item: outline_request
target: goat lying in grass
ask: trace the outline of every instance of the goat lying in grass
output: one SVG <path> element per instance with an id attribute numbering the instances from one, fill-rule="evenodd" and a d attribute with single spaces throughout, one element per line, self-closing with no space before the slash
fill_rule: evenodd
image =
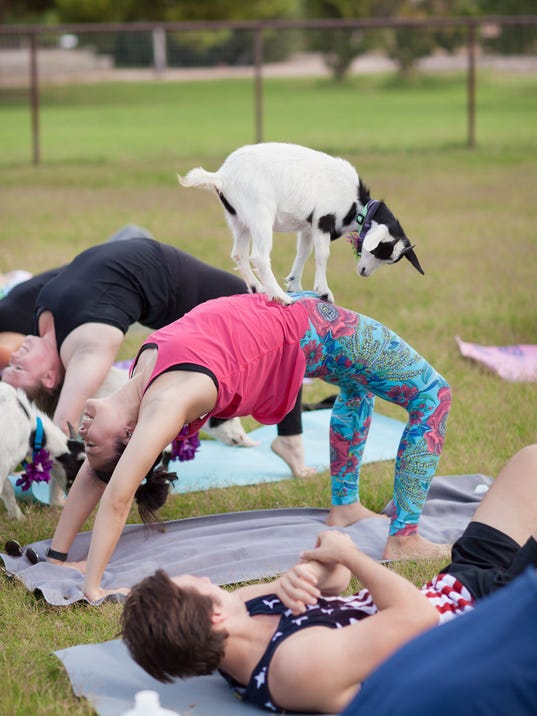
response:
<path id="1" fill-rule="evenodd" d="M 309 148 L 287 143 L 265 143 L 243 146 L 229 155 L 217 172 L 211 173 L 200 167 L 192 169 L 185 177 L 177 176 L 184 187 L 196 187 L 216 192 L 225 209 L 225 215 L 234 237 L 232 257 L 251 292 L 263 291 L 285 305 L 291 300 L 280 287 L 272 272 L 270 258 L 274 232 L 298 231 L 297 254 L 290 273 L 286 280 L 288 291 L 300 290 L 305 262 L 314 248 L 315 260 L 314 290 L 323 298 L 332 302 L 334 298 L 327 284 L 326 271 L 331 242 L 344 234 L 349 234 L 358 258 L 357 273 L 366 278 L 382 265 L 398 262 L 404 255 L 419 272 L 423 272 L 416 255 L 400 224 L 383 201 L 371 200 L 369 191 L 349 162 Z"/>
<path id="2" fill-rule="evenodd" d="M 23 519 L 23 515 L 17 503 L 12 483 L 7 477 L 29 456 L 33 459 L 34 472 L 52 462 L 50 470 L 51 477 L 57 482 L 64 492 L 68 491 L 85 457 L 83 443 L 72 436 L 68 438 L 58 426 L 54 425 L 49 417 L 37 409 L 22 390 L 0 381 L 0 480 L 0 495 L 5 503 L 9 517 L 16 519 Z"/>

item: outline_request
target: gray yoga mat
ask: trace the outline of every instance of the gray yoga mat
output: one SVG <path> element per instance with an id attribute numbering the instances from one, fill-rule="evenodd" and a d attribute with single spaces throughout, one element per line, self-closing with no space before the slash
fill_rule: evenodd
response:
<path id="1" fill-rule="evenodd" d="M 117 639 L 99 644 L 81 645 L 54 652 L 67 671 L 75 695 L 87 699 L 99 716 L 123 716 L 133 705 L 136 692 L 146 689 L 154 690 L 159 694 L 161 707 L 175 711 L 182 716 L 259 716 L 263 712 L 257 707 L 247 702 L 239 702 L 226 682 L 217 674 L 192 678 L 184 681 L 177 680 L 169 684 L 162 684 L 151 677 L 132 660 L 122 641 Z"/>
<path id="2" fill-rule="evenodd" d="M 194 518 L 165 524 L 166 532 L 146 536 L 139 528 L 127 528 L 107 572 L 107 580 L 117 579 L 128 585 L 161 565 L 173 574 L 187 571 L 207 575 L 221 583 L 273 575 L 291 566 L 302 549 L 312 544 L 318 531 L 322 529 L 327 510 L 305 509 L 281 509 Z M 88 700 L 99 716 L 120 716 L 132 707 L 136 691 L 150 689 L 159 692 L 161 705 L 185 716 L 253 716 L 262 712 L 247 702 L 239 703 L 224 680 L 216 674 L 165 684 L 157 682 L 134 663 L 120 639 L 97 644 L 79 645 L 54 652 L 68 673 L 75 694 Z M 492 481 L 489 477 L 478 474 L 447 477 L 438 477 L 433 480 L 420 526 L 421 534 L 435 541 L 453 541 L 463 530 Z M 387 520 L 372 518 L 346 529 L 363 549 L 379 559 L 387 532 Z M 58 584 L 32 582 L 49 600 L 53 592 L 55 601 L 64 594 L 66 576 L 58 573 Z M 87 548 L 88 536 L 81 535 L 80 551 Z M 17 572 L 28 572 L 39 569 L 39 565 Z M 69 599 L 80 590 L 76 584 Z"/>
<path id="3" fill-rule="evenodd" d="M 274 576 L 293 565 L 301 551 L 312 546 L 319 531 L 323 529 L 328 510 L 312 508 L 288 508 L 221 514 L 164 522 L 150 528 L 139 524 L 126 526 L 104 574 L 102 585 L 106 588 L 129 587 L 160 567 L 172 574 L 191 573 L 209 577 L 219 585 Z M 491 480 L 482 474 L 434 477 L 420 523 L 420 534 L 435 542 L 453 542 L 462 532 Z M 81 590 L 83 576 L 77 570 L 43 562 L 32 566 L 25 557 L 15 558 L 1 553 L 8 574 L 19 578 L 30 591 L 40 591 L 48 603 L 55 605 L 67 605 L 85 598 Z M 388 519 L 368 518 L 344 529 L 363 550 L 375 559 L 380 559 L 388 530 Z M 69 560 L 78 561 L 86 558 L 91 538 L 90 531 L 77 535 L 69 553 Z M 43 556 L 51 542 L 47 539 L 31 544 Z M 387 515 L 390 511 L 390 502 L 384 510 Z"/>

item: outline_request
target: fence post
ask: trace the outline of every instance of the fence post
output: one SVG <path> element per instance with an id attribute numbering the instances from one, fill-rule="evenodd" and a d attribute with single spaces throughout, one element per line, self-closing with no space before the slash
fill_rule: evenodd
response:
<path id="1" fill-rule="evenodd" d="M 166 42 L 166 33 L 163 27 L 155 27 L 152 32 L 153 54 L 154 68 L 157 75 L 163 74 L 167 67 Z"/>
<path id="2" fill-rule="evenodd" d="M 255 75 L 254 81 L 255 85 L 255 111 L 256 143 L 261 143 L 263 140 L 263 107 L 262 84 L 263 47 L 263 34 L 261 28 L 256 28 L 254 32 L 254 57 L 255 65 L 254 69 Z"/>
<path id="3" fill-rule="evenodd" d="M 29 34 L 30 46 L 30 101 L 31 113 L 32 135 L 32 156 L 34 165 L 40 165 L 40 148 L 39 125 L 39 92 L 37 58 L 37 34 L 33 32 Z"/>
<path id="4" fill-rule="evenodd" d="M 468 141 L 468 148 L 475 148 L 475 63 L 476 46 L 475 39 L 475 25 L 471 23 L 468 27 L 467 45 L 468 63 Z"/>

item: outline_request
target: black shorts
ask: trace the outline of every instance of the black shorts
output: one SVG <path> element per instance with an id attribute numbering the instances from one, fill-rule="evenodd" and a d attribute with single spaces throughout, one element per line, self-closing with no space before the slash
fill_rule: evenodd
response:
<path id="1" fill-rule="evenodd" d="M 454 544 L 452 550 L 452 562 L 440 572 L 453 575 L 466 587 L 475 599 L 481 599 L 509 583 L 530 565 L 537 567 L 537 542 L 531 537 L 523 547 L 510 537 L 497 529 L 483 523 L 471 521 L 463 534 Z"/>

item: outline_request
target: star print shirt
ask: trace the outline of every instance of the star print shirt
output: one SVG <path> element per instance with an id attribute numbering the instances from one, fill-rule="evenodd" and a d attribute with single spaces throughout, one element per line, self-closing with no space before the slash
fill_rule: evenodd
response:
<path id="1" fill-rule="evenodd" d="M 287 609 L 277 596 L 273 594 L 255 598 L 245 603 L 250 616 L 262 614 L 277 614 L 281 616 L 277 628 L 266 651 L 253 671 L 248 684 L 244 687 L 223 671 L 219 672 L 231 684 L 237 696 L 241 699 L 247 700 L 267 710 L 277 712 L 284 711 L 273 699 L 269 691 L 267 674 L 270 663 L 276 649 L 286 638 L 305 628 L 316 626 L 324 626 L 332 629 L 344 627 L 356 622 L 378 611 L 369 593 L 365 590 L 351 597 L 320 597 L 316 605 L 308 606 L 306 613 L 297 616 Z"/>
<path id="2" fill-rule="evenodd" d="M 260 596 L 246 602 L 246 607 L 250 616 L 262 614 L 275 614 L 280 615 L 278 626 L 265 652 L 253 671 L 247 685 L 242 685 L 220 669 L 221 675 L 229 682 L 240 699 L 252 702 L 264 709 L 275 712 L 289 711 L 279 706 L 271 696 L 268 686 L 268 670 L 275 651 L 284 640 L 303 629 L 315 626 L 325 626 L 332 629 L 346 627 L 368 616 L 375 614 L 378 610 L 368 590 L 363 589 L 352 596 L 338 597 L 320 597 L 316 605 L 310 605 L 304 614 L 296 616 L 285 606 L 275 594 Z M 472 609 L 474 605 L 474 599 L 464 585 L 451 574 L 441 573 L 421 588 L 422 593 L 427 597 L 439 613 L 439 624 L 445 623 L 456 616 Z"/>

